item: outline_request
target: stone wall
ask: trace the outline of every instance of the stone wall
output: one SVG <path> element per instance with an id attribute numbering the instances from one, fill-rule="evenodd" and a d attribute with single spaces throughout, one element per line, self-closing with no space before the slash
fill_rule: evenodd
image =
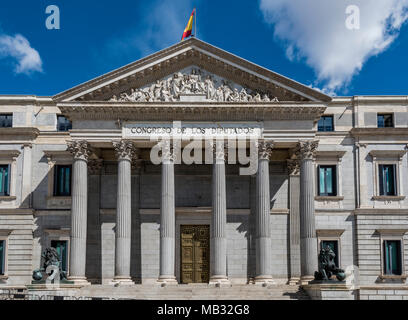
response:
<path id="1" fill-rule="evenodd" d="M 373 288 L 369 289 L 367 288 L 363 288 L 359 289 L 360 295 L 359 294 L 360 300 L 408 300 L 408 289 L 406 288 L 400 288 L 396 287 L 391 289 L 386 287 L 382 287 L 384 288 Z"/>
<path id="2" fill-rule="evenodd" d="M 358 264 L 360 271 L 360 285 L 364 286 L 376 284 L 381 284 L 379 277 L 380 277 L 382 264 L 381 263 L 382 258 L 381 255 L 381 235 L 375 230 L 388 229 L 408 229 L 408 215 L 362 214 L 356 215 L 357 252 L 358 260 Z M 406 232 L 403 237 L 404 259 L 403 264 L 404 262 L 405 271 L 408 270 L 408 235 Z"/>

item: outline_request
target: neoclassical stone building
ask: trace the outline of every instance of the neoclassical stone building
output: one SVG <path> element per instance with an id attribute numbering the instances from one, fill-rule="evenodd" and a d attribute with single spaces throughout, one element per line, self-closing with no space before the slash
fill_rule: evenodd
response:
<path id="1" fill-rule="evenodd" d="M 356 279 L 353 286 L 344 285 L 341 289 L 352 297 L 361 299 L 394 297 L 407 299 L 408 235 L 408 156 L 408 96 L 361 96 L 332 98 L 197 39 L 191 38 L 124 67 L 51 97 L 23 96 L 0 96 L 0 287 L 24 286 L 31 283 L 32 271 L 40 267 L 42 250 L 51 246 L 57 248 L 70 279 L 77 285 L 155 283 L 267 283 L 299 285 L 310 281 L 318 267 L 318 254 L 321 246 L 330 246 L 336 254 L 336 262 Z M 196 148 L 193 153 L 185 152 L 190 140 L 215 137 L 241 138 L 250 133 L 252 138 L 234 148 L 227 140 Z M 256 153 L 256 172 L 242 174 L 247 165 L 234 160 L 241 149 L 250 158 Z M 180 145 L 158 138 L 173 131 L 180 133 Z M 151 158 L 158 147 L 159 165 Z M 189 161 L 187 155 L 203 161 Z"/>

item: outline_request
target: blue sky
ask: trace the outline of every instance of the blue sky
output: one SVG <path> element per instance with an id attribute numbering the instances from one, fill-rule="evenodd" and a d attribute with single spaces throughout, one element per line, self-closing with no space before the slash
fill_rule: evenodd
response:
<path id="1" fill-rule="evenodd" d="M 0 94 L 20 94 L 53 95 L 176 43 L 179 41 L 193 7 L 198 7 L 198 37 L 209 43 L 302 83 L 339 95 L 408 95 L 408 65 L 407 61 L 408 43 L 408 0 L 250 0 L 193 0 L 153 0 L 149 1 L 127 0 L 106 1 L 52 0 L 15 0 L 0 4 Z M 46 15 L 45 10 L 48 5 L 58 5 L 61 16 L 61 30 L 48 30 L 45 26 Z M 347 17 L 345 10 L 350 4 L 357 4 L 360 11 L 360 30 L 348 30 L 344 24 Z"/>

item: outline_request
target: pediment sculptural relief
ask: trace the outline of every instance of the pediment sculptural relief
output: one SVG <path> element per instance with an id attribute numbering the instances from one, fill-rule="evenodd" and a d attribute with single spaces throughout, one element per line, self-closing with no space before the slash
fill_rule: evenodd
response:
<path id="1" fill-rule="evenodd" d="M 240 90 L 225 79 L 216 79 L 212 74 L 205 74 L 199 69 L 193 68 L 189 74 L 180 72 L 176 73 L 167 79 L 162 80 L 158 80 L 153 85 L 137 89 L 132 89 L 128 92 L 122 93 L 118 96 L 114 95 L 109 101 L 138 102 L 169 102 L 180 101 L 180 95 L 204 95 L 207 100 L 221 102 L 279 102 L 277 98 L 273 97 L 266 93 L 255 92 L 251 90 L 244 88 Z"/>

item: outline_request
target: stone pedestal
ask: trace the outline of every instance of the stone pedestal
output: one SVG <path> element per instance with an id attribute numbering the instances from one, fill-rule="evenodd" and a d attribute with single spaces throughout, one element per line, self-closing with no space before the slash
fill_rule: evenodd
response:
<path id="1" fill-rule="evenodd" d="M 27 290 L 27 294 L 30 295 L 32 300 L 43 300 L 46 298 L 59 297 L 63 296 L 68 297 L 77 297 L 79 292 L 83 285 L 79 284 L 67 284 L 61 283 L 57 285 L 51 284 L 32 284 L 26 286 Z"/>
<path id="2" fill-rule="evenodd" d="M 358 289 L 351 285 L 349 285 L 344 282 L 340 282 L 333 280 L 327 281 L 312 281 L 302 287 L 313 300 L 358 300 Z"/>

